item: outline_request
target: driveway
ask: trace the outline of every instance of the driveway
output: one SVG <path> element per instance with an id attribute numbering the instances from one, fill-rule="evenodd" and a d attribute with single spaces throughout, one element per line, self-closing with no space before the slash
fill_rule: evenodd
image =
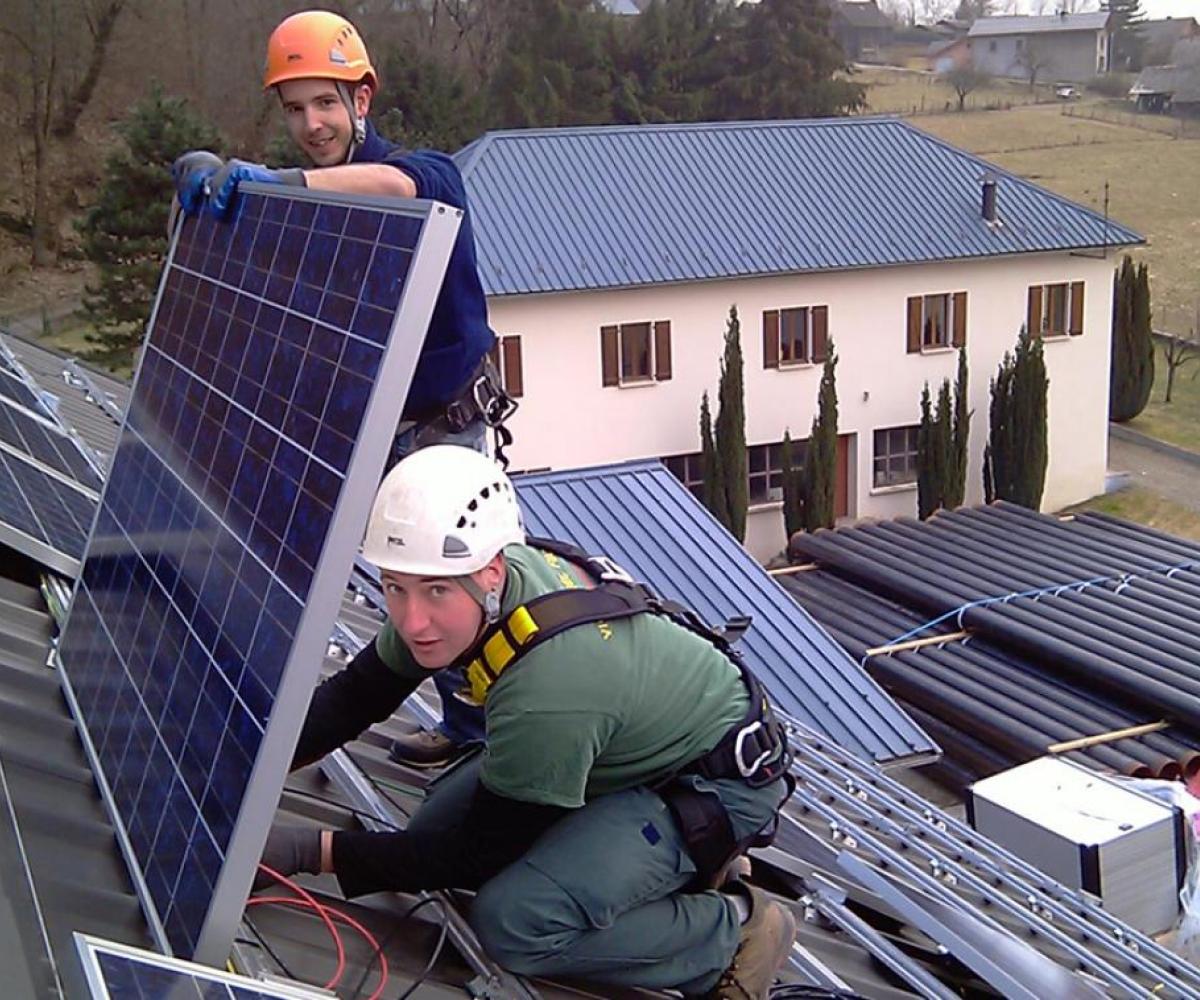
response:
<path id="1" fill-rule="evenodd" d="M 1131 483 L 1174 503 L 1200 513 L 1200 457 L 1193 461 L 1167 453 L 1110 431 L 1108 465 L 1111 472 L 1129 472 Z"/>

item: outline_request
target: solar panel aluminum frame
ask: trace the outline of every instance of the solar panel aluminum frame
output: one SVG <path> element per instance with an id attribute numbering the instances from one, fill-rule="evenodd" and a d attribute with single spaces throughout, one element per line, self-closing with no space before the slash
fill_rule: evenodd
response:
<path id="1" fill-rule="evenodd" d="M 76 932 L 73 936 L 83 974 L 93 1000 L 125 1000 L 111 992 L 100 964 L 102 955 L 111 955 L 137 965 L 174 972 L 193 981 L 228 987 L 228 997 L 243 996 L 276 1000 L 316 1000 L 331 995 L 326 991 L 306 987 L 300 984 L 261 981 L 227 972 L 219 971 L 175 958 L 160 955 L 127 945 Z M 204 991 L 204 997 L 214 996 L 210 992 Z M 202 993 L 197 989 L 195 994 L 198 998 Z M 177 991 L 171 990 L 171 996 L 175 996 Z"/>
<path id="2" fill-rule="evenodd" d="M 431 200 L 370 197 L 252 183 L 241 185 L 242 192 L 349 207 L 373 208 L 424 220 L 348 467 L 332 521 L 292 643 L 262 741 L 252 769 L 192 960 L 213 966 L 224 963 L 231 947 L 295 748 L 375 492 L 374 487 L 390 449 L 461 220 L 461 210 Z M 153 936 L 165 954 L 174 953 L 138 860 L 70 683 L 70 664 L 61 664 L 64 689 L 110 817 Z M 173 234 L 147 328 L 153 330 L 184 223 L 182 217 Z M 140 363 L 118 441 L 124 437 L 141 375 Z M 420 330 L 421 336 L 397 337 L 397 330 Z M 95 530 L 95 519 L 83 562 L 90 556 Z M 72 605 L 79 592 L 78 578 L 72 593 Z"/>

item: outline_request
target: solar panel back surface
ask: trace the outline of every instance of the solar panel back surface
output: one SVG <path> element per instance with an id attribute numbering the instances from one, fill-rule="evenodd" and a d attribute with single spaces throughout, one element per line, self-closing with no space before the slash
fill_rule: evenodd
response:
<path id="1" fill-rule="evenodd" d="M 164 948 L 206 962 L 222 961 L 232 940 L 407 389 L 457 227 L 456 211 L 422 202 L 369 202 L 246 185 L 235 221 L 186 220 L 172 245 L 130 403 L 58 653 L 149 916 Z"/>

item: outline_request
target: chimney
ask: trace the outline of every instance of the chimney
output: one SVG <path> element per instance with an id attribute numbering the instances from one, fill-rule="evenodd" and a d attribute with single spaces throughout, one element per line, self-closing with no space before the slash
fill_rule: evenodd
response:
<path id="1" fill-rule="evenodd" d="M 997 221 L 997 179 L 995 174 L 989 172 L 984 175 L 982 189 L 982 216 L 987 223 L 994 225 Z"/>

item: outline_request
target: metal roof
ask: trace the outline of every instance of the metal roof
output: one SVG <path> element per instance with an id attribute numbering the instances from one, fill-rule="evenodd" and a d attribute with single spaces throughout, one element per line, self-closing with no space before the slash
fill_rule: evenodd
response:
<path id="1" fill-rule="evenodd" d="M 676 599 L 716 626 L 739 614 L 752 615 L 753 623 L 738 645 L 779 709 L 866 759 L 887 762 L 935 754 L 938 748 L 870 677 L 835 644 L 661 463 L 653 460 L 517 477 L 515 483 L 529 533 L 569 541 L 590 552 L 609 556 L 665 597 Z"/>
<path id="2" fill-rule="evenodd" d="M 843 0 L 834 6 L 833 11 L 834 18 L 840 18 L 848 25 L 860 29 L 865 28 L 891 30 L 895 25 L 878 7 L 875 0 Z"/>
<path id="3" fill-rule="evenodd" d="M 926 522 L 905 519 L 792 537 L 792 558 L 816 563 L 819 569 L 786 582 L 790 591 L 821 620 L 826 621 L 853 655 L 863 656 L 867 649 L 966 630 L 969 641 L 872 655 L 869 669 L 890 689 L 935 720 L 934 732 L 977 753 L 984 769 L 995 770 L 1042 753 L 1049 744 L 1164 719 L 1172 724 L 1166 731 L 1090 751 L 1091 764 L 1112 769 L 1193 778 L 1200 769 L 1200 545 L 1101 514 L 1085 513 L 1066 521 L 1000 502 L 987 507 L 942 511 Z"/>
<path id="4" fill-rule="evenodd" d="M 905 264 L 1140 243 L 1139 234 L 894 118 L 840 119 L 534 129 L 490 132 L 455 154 L 471 197 L 480 272 L 487 295 L 498 295 L 613 288 L 661 283 Z M 989 226 L 981 216 L 981 182 L 989 172 L 998 178 L 1000 226 Z"/>
<path id="5" fill-rule="evenodd" d="M 970 28 L 969 37 L 986 37 L 1002 35 L 1035 34 L 1077 31 L 1098 31 L 1106 28 L 1110 15 L 1104 11 L 1097 12 L 1038 16 L 1001 16 L 978 18 Z"/>

